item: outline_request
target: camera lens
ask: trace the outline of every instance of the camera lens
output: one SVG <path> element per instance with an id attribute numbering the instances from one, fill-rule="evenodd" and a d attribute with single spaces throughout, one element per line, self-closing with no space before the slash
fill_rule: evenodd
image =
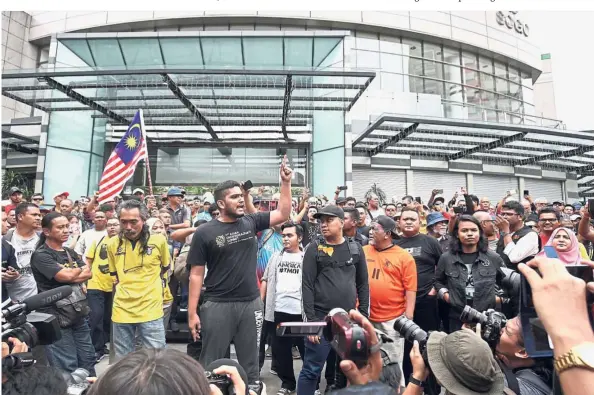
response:
<path id="1" fill-rule="evenodd" d="M 413 343 L 416 339 L 421 345 L 425 342 L 427 338 L 427 333 L 418 326 L 414 321 L 410 320 L 404 316 L 402 316 L 395 320 L 394 328 L 407 342 Z"/>
<path id="2" fill-rule="evenodd" d="M 461 315 L 460 320 L 465 323 L 479 323 L 484 326 L 488 321 L 488 317 L 484 314 L 483 314 L 469 306 L 465 306 Z"/>

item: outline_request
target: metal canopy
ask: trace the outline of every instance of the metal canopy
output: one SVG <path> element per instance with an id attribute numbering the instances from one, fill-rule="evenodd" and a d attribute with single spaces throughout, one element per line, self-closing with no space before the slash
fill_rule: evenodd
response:
<path id="1" fill-rule="evenodd" d="M 546 169 L 594 175 L 594 133 L 562 130 L 528 125 L 479 122 L 419 116 L 415 117 L 402 115 L 384 114 L 371 123 L 353 142 L 353 151 L 359 155 L 374 156 L 380 154 L 385 158 L 407 155 L 411 158 L 442 161 L 473 160 L 489 164 L 512 166 L 537 166 Z"/>
<path id="2" fill-rule="evenodd" d="M 39 142 L 38 138 L 31 137 L 23 135 L 17 132 L 11 130 L 11 126 L 17 126 L 19 125 L 3 124 L 2 127 L 2 147 L 19 152 L 29 154 L 37 154 L 39 150 Z"/>
<path id="3" fill-rule="evenodd" d="M 314 111 L 348 111 L 375 77 L 375 72 L 360 72 L 341 69 L 301 70 L 291 68 L 246 70 L 240 69 L 173 68 L 116 68 L 112 69 L 90 67 L 65 69 L 5 72 L 2 76 L 2 95 L 47 112 L 60 111 L 88 111 L 94 119 L 107 119 L 113 131 L 120 126 L 126 126 L 137 108 L 143 110 L 148 139 L 166 142 L 169 137 L 178 142 L 196 142 L 194 137 L 201 136 L 199 141 L 213 142 L 230 139 L 233 133 L 240 133 L 242 141 L 259 140 L 286 142 L 291 140 L 309 143 L 310 139 L 300 139 L 297 135 L 312 132 Z M 167 131 L 151 133 L 151 127 L 171 126 Z M 112 132 L 106 136 L 109 143 L 118 136 Z M 184 136 L 176 132 L 185 131 Z"/>

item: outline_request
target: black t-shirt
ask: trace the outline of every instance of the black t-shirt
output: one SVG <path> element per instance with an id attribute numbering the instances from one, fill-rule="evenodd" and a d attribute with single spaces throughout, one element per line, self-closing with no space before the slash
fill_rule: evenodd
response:
<path id="1" fill-rule="evenodd" d="M 306 247 L 311 241 L 315 240 L 317 236 L 321 234 L 320 226 L 319 223 L 315 223 L 303 220 L 300 225 L 303 227 L 304 232 L 302 242 L 303 247 Z"/>
<path id="2" fill-rule="evenodd" d="M 402 237 L 394 241 L 395 244 L 408 251 L 414 257 L 417 270 L 417 298 L 424 297 L 430 292 L 435 280 L 435 271 L 442 252 L 441 248 L 438 242 L 435 238 L 422 234 L 418 234 L 410 238 Z"/>
<path id="3" fill-rule="evenodd" d="M 207 267 L 207 273 L 204 283 L 205 289 L 204 300 L 228 302 L 249 301 L 259 296 L 256 274 L 258 245 L 255 233 L 270 228 L 270 212 L 261 212 L 245 216 L 232 223 L 224 223 L 215 219 L 198 227 L 193 238 L 187 258 L 188 263 Z"/>
<path id="4" fill-rule="evenodd" d="M 358 233 L 363 235 L 369 238 L 370 228 L 369 226 L 365 226 L 361 227 L 358 227 L 357 230 Z"/>
<path id="5" fill-rule="evenodd" d="M 55 280 L 55 275 L 64 268 L 84 267 L 85 265 L 80 256 L 74 251 L 69 249 L 68 251 L 74 264 L 69 263 L 68 255 L 65 250 L 60 251 L 54 250 L 44 244 L 34 252 L 31 257 L 31 267 L 33 275 L 38 287 L 38 291 L 42 292 L 56 288 L 67 284 Z"/>
<path id="6" fill-rule="evenodd" d="M 459 253 L 460 258 L 466 266 L 468 271 L 468 275 L 466 283 L 466 295 L 467 305 L 472 306 L 473 302 L 474 292 L 475 287 L 474 282 L 472 270 L 474 264 L 478 258 L 479 254 L 478 251 L 474 253 Z"/>

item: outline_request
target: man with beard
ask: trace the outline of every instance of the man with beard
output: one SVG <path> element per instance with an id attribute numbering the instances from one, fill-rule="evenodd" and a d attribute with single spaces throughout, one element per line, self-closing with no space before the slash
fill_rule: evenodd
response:
<path id="1" fill-rule="evenodd" d="M 171 257 L 165 237 L 161 234 L 151 234 L 145 223 L 149 218 L 148 208 L 139 200 L 127 200 L 118 205 L 118 215 L 121 231 L 119 235 L 110 239 L 107 249 L 110 274 L 115 277 L 116 285 L 114 291 L 112 314 L 115 355 L 120 358 L 135 350 L 135 336 L 137 332 L 142 345 L 149 348 L 165 348 L 165 330 L 163 322 L 163 301 L 164 287 L 163 276 L 169 270 Z"/>
<path id="2" fill-rule="evenodd" d="M 215 188 L 214 194 L 215 204 L 220 208 L 220 215 L 215 219 L 197 228 L 187 259 L 191 266 L 189 299 L 188 304 L 188 324 L 194 341 L 202 336 L 203 344 L 200 361 L 203 366 L 207 366 L 212 362 L 225 356 L 226 352 L 232 341 L 235 345 L 239 362 L 247 372 L 249 386 L 260 388 L 259 375 L 258 351 L 263 319 L 263 308 L 256 277 L 257 257 L 257 248 L 256 233 L 280 224 L 289 219 L 292 207 L 291 196 L 291 179 L 293 172 L 287 165 L 286 155 L 280 165 L 281 189 L 277 210 L 269 212 L 261 212 L 245 215 L 245 198 L 239 183 L 235 181 L 224 181 Z M 197 310 L 203 279 L 206 288 L 199 316 Z M 208 276 L 204 280 L 205 268 L 208 267 Z"/>
<path id="3" fill-rule="evenodd" d="M 19 187 L 12 187 L 9 191 L 10 204 L 4 207 L 5 214 L 12 210 L 16 209 L 17 206 L 22 203 L 23 194 Z"/>
<path id="4" fill-rule="evenodd" d="M 500 232 L 497 250 L 496 251 L 504 261 L 506 267 L 515 269 L 518 263 L 524 263 L 530 261 L 540 250 L 540 243 L 538 234 L 529 227 L 524 225 L 524 208 L 518 201 L 510 201 L 502 204 L 502 209 L 495 221 L 496 226 Z"/>

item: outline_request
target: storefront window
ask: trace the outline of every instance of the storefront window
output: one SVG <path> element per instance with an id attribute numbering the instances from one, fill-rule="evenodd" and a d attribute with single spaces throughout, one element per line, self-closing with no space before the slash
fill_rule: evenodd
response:
<path id="1" fill-rule="evenodd" d="M 425 60 L 424 61 L 424 75 L 427 77 L 443 80 L 443 65 L 442 63 Z"/>
<path id="2" fill-rule="evenodd" d="M 507 67 L 505 64 L 495 61 L 494 64 L 495 75 L 498 77 L 505 79 L 507 78 Z"/>
<path id="3" fill-rule="evenodd" d="M 403 37 L 402 42 L 405 56 L 406 55 L 422 58 L 422 50 L 421 43 L 420 41 L 405 39 Z"/>
<path id="4" fill-rule="evenodd" d="M 518 69 L 514 68 L 510 66 L 508 70 L 509 81 L 510 80 L 512 82 L 519 83 L 520 81 L 519 77 L 519 73 Z"/>
<path id="5" fill-rule="evenodd" d="M 500 93 L 508 95 L 509 93 L 509 84 L 507 80 L 505 79 L 499 78 L 495 78 L 496 84 L 496 90 L 499 94 Z"/>
<path id="6" fill-rule="evenodd" d="M 494 81 L 494 77 L 491 75 L 483 73 L 480 73 L 480 82 L 481 88 L 488 90 L 493 91 L 495 90 Z"/>
<path id="7" fill-rule="evenodd" d="M 479 69 L 482 73 L 493 74 L 493 61 L 492 59 L 481 56 L 479 56 Z"/>
<path id="8" fill-rule="evenodd" d="M 442 61 L 443 60 L 443 56 L 442 51 L 440 45 L 431 44 L 431 43 L 424 42 L 423 45 L 423 56 L 425 59 L 429 59 L 438 61 Z"/>
<path id="9" fill-rule="evenodd" d="M 474 70 L 478 69 L 477 60 L 477 55 L 466 52 L 462 52 L 462 65 L 467 68 L 474 69 Z"/>

